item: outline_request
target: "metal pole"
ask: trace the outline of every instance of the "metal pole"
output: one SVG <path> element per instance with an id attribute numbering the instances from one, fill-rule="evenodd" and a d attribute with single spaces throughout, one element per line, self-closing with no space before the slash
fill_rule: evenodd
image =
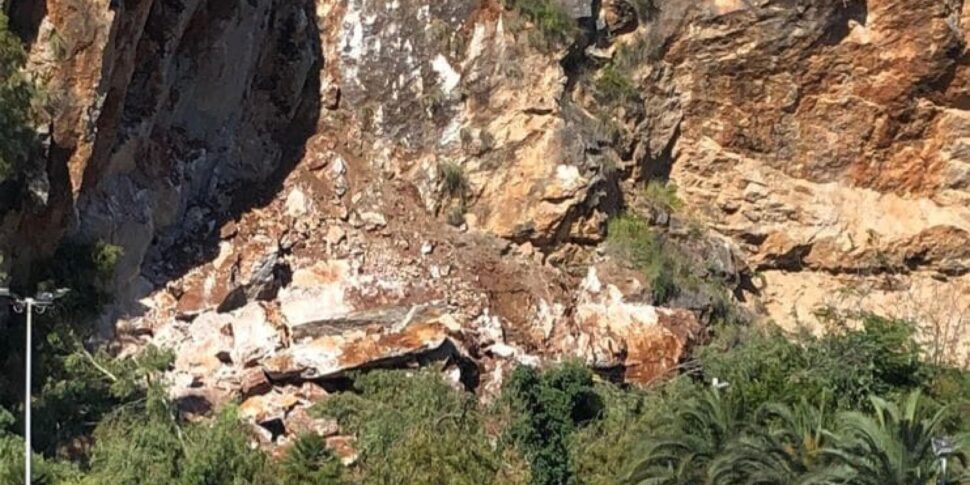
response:
<path id="1" fill-rule="evenodd" d="M 26 330 L 26 354 L 25 397 L 25 430 L 24 434 L 25 438 L 25 485 L 31 485 L 31 456 L 32 452 L 31 439 L 31 392 L 32 356 L 32 310 L 34 302 L 33 298 L 26 298 L 26 305 L 27 321 Z"/>

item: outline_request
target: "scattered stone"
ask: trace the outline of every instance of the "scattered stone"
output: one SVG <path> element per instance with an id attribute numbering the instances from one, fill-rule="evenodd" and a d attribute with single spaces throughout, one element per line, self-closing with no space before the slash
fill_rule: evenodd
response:
<path id="1" fill-rule="evenodd" d="M 373 229 L 382 228 L 387 225 L 387 221 L 384 215 L 380 213 L 376 212 L 368 211 L 359 214 L 360 218 L 364 225 L 366 225 L 368 229 L 373 230 Z"/>
<path id="2" fill-rule="evenodd" d="M 351 436 L 333 436 L 326 439 L 326 446 L 335 456 L 339 458 L 344 466 L 352 466 L 358 459 L 358 453 L 355 448 L 356 442 L 355 438 Z"/>
<path id="3" fill-rule="evenodd" d="M 308 213 L 309 209 L 308 206 L 309 202 L 303 191 L 298 187 L 291 189 L 286 199 L 285 206 L 286 214 L 291 217 L 296 218 L 300 217 Z"/>
<path id="4" fill-rule="evenodd" d="M 283 421 L 288 435 L 295 436 L 312 433 L 326 438 L 338 435 L 340 431 L 339 425 L 336 421 L 331 419 L 317 418 L 310 416 L 305 407 L 299 406 L 289 413 Z"/>
<path id="5" fill-rule="evenodd" d="M 231 239 L 238 234 L 238 229 L 237 225 L 235 221 L 229 221 L 223 225 L 220 229 L 219 235 L 220 239 L 225 240 Z"/>
<path id="6" fill-rule="evenodd" d="M 240 388 L 243 400 L 253 396 L 265 394 L 272 390 L 272 384 L 267 377 L 261 368 L 250 368 L 243 373 L 240 382 Z"/>
<path id="7" fill-rule="evenodd" d="M 346 237 L 346 231 L 338 225 L 334 224 L 329 226 L 326 234 L 324 239 L 330 247 L 336 246 L 340 244 Z"/>

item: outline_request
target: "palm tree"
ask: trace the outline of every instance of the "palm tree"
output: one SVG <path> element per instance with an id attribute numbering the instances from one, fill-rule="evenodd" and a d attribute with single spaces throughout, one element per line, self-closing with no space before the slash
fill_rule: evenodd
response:
<path id="1" fill-rule="evenodd" d="M 728 398 L 723 398 L 716 388 L 704 392 L 699 398 L 688 403 L 665 428 L 658 438 L 645 442 L 646 456 L 634 466 L 624 482 L 631 484 L 646 485 L 680 483 L 702 483 L 708 466 L 730 441 L 738 435 L 743 424 L 744 407 L 741 402 Z"/>
<path id="2" fill-rule="evenodd" d="M 803 400 L 793 408 L 777 403 L 764 404 L 757 414 L 755 427 L 728 445 L 723 454 L 713 461 L 708 470 L 707 482 L 711 484 L 750 484 L 804 485 L 813 484 L 843 483 L 851 474 L 845 466 L 824 466 L 822 452 L 828 435 L 825 429 L 827 418 L 824 407 L 817 408 Z"/>
<path id="3" fill-rule="evenodd" d="M 920 392 L 914 391 L 902 401 L 900 406 L 877 397 L 870 397 L 874 411 L 871 415 L 854 412 L 843 413 L 840 420 L 841 434 L 834 441 L 834 446 L 823 449 L 823 454 L 853 470 L 853 475 L 850 482 L 854 485 L 925 485 L 941 478 L 939 461 L 932 448 L 932 439 L 943 434 L 942 423 L 948 411 L 945 407 L 928 417 Z M 958 449 L 946 457 L 966 465 L 966 453 Z"/>

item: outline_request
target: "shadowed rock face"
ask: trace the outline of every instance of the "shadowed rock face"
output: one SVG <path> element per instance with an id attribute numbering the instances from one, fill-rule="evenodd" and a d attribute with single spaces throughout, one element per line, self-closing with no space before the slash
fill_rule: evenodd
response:
<path id="1" fill-rule="evenodd" d="M 126 249 L 115 283 L 118 302 L 103 319 L 125 341 L 157 343 L 178 350 L 172 393 L 188 402 L 218 403 L 243 393 L 263 419 L 282 422 L 312 398 L 295 398 L 285 389 L 367 368 L 441 362 L 456 382 L 494 393 L 508 368 L 572 356 L 626 382 L 648 383 L 671 373 L 704 332 L 705 302 L 674 309 L 652 306 L 644 277 L 600 251 L 608 216 L 649 206 L 641 186 L 647 179 L 672 179 L 686 203 L 680 214 L 652 217 L 657 228 L 710 261 L 708 273 L 727 280 L 751 311 L 789 326 L 811 322 L 818 305 L 835 304 L 887 311 L 904 296 L 948 302 L 963 312 L 970 303 L 970 215 L 966 30 L 970 11 L 960 0 L 840 0 L 561 1 L 578 29 L 563 46 L 542 42 L 534 26 L 495 1 L 361 0 L 272 1 L 95 2 L 95 8 L 77 9 L 73 0 L 50 0 L 44 14 L 23 0 L 11 7 L 33 37 L 30 68 L 67 95 L 55 110 L 50 203 L 5 214 L 0 239 L 20 265 L 51 251 L 62 235 L 109 241 Z M 621 56 L 630 56 L 622 101 L 597 94 L 596 83 Z M 862 288 L 864 298 L 832 301 L 843 287 Z M 68 47 L 51 46 L 56 31 Z"/>

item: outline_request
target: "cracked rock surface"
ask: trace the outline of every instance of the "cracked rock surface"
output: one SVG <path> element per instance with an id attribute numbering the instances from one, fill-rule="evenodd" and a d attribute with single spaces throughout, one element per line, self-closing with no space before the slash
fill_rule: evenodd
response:
<path id="1" fill-rule="evenodd" d="M 315 428 L 344 446 L 338 431 L 306 417 L 305 406 L 326 396 L 352 370 L 438 364 L 456 385 L 493 395 L 511 367 L 578 358 L 606 375 L 642 386 L 672 373 L 706 332 L 710 302 L 698 297 L 655 306 L 646 279 L 605 250 L 606 220 L 624 211 L 644 213 L 646 181 L 671 179 L 686 207 L 680 214 L 655 213 L 650 222 L 690 249 L 755 318 L 770 319 L 789 329 L 812 323 L 816 309 L 831 305 L 921 316 L 936 304 L 964 310 L 970 307 L 970 59 L 967 49 L 970 3 L 959 0 L 775 0 L 559 1 L 577 25 L 577 35 L 563 46 L 537 46 L 534 26 L 492 0 L 304 0 L 88 2 L 48 0 L 42 16 L 36 0 L 21 0 L 8 7 L 15 27 L 30 34 L 30 69 L 65 96 L 54 114 L 48 200 L 44 206 L 15 208 L 0 214 L 0 242 L 14 276 L 53 251 L 62 239 L 103 240 L 125 250 L 112 284 L 116 302 L 102 315 L 101 330 L 125 355 L 151 343 L 176 351 L 170 389 L 188 414 L 203 413 L 232 399 L 242 400 L 242 415 L 265 426 L 269 443 L 283 431 Z M 621 55 L 636 56 L 628 75 L 632 93 L 617 107 L 596 94 L 594 81 Z M 51 52 L 53 34 L 66 37 L 67 55 Z"/>

